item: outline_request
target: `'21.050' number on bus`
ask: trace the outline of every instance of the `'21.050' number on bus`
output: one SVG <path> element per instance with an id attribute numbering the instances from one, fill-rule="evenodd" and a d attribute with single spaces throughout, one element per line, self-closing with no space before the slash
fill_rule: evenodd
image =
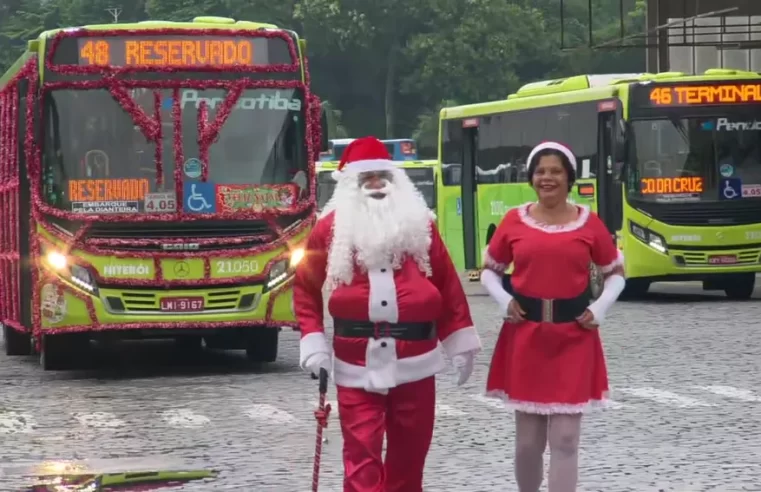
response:
<path id="1" fill-rule="evenodd" d="M 255 260 L 215 260 L 215 272 L 218 274 L 253 274 L 258 272 L 258 262 Z"/>

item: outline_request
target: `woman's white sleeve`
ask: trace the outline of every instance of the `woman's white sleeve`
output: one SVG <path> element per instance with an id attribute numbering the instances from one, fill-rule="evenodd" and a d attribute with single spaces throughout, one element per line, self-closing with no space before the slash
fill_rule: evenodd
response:
<path id="1" fill-rule="evenodd" d="M 482 271 L 480 279 L 481 283 L 486 289 L 490 295 L 499 305 L 502 315 L 506 317 L 508 304 L 514 298 L 503 288 L 501 275 L 490 269 L 486 268 Z"/>
<path id="2" fill-rule="evenodd" d="M 604 283 L 603 291 L 598 299 L 591 304 L 588 308 L 593 314 L 595 323 L 599 325 L 605 318 L 607 312 L 617 300 L 625 287 L 625 280 L 623 276 L 615 274 L 607 277 Z"/>

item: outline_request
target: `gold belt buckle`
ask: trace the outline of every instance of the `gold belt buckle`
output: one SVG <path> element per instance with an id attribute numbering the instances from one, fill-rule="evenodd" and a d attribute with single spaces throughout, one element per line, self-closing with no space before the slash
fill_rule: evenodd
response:
<path id="1" fill-rule="evenodd" d="M 550 299 L 542 299 L 542 321 L 545 322 L 550 322 L 550 323 L 554 321 L 554 300 Z"/>

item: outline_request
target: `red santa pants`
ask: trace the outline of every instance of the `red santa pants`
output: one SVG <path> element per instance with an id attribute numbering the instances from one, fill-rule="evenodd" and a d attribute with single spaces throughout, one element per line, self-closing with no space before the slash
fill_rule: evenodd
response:
<path id="1" fill-rule="evenodd" d="M 422 492 L 423 474 L 426 456 L 432 440 L 435 416 L 435 377 L 430 377 L 419 381 L 404 384 L 389 390 L 387 395 L 368 392 L 362 389 L 337 386 L 337 395 L 340 420 L 344 443 L 343 451 L 344 467 L 344 492 Z M 384 432 L 387 438 L 387 446 L 385 464 L 382 455 Z"/>

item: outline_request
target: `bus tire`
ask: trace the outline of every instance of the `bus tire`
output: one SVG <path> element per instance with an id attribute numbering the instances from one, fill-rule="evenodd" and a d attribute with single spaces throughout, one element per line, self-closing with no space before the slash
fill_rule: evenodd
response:
<path id="1" fill-rule="evenodd" d="M 30 333 L 25 332 L 21 332 L 5 325 L 3 327 L 6 356 L 22 356 L 31 355 L 33 346 Z"/>
<path id="2" fill-rule="evenodd" d="M 728 298 L 735 300 L 747 300 L 751 298 L 754 292 L 755 286 L 755 281 L 756 277 L 755 273 L 747 273 L 749 274 L 737 275 L 731 282 L 727 284 L 724 290 Z"/>
<path id="3" fill-rule="evenodd" d="M 246 353 L 249 360 L 256 362 L 275 362 L 277 358 L 280 327 L 263 326 L 252 328 L 247 337 L 246 344 Z"/>
<path id="4" fill-rule="evenodd" d="M 40 363 L 45 371 L 77 369 L 83 367 L 85 361 L 89 360 L 86 353 L 89 348 L 90 338 L 88 333 L 64 333 L 62 334 L 46 334 L 42 335 L 42 341 L 40 349 Z"/>
<path id="5" fill-rule="evenodd" d="M 643 279 L 635 278 L 626 280 L 626 285 L 622 293 L 621 298 L 625 300 L 637 299 L 646 295 L 650 287 L 651 283 L 649 280 Z"/>

